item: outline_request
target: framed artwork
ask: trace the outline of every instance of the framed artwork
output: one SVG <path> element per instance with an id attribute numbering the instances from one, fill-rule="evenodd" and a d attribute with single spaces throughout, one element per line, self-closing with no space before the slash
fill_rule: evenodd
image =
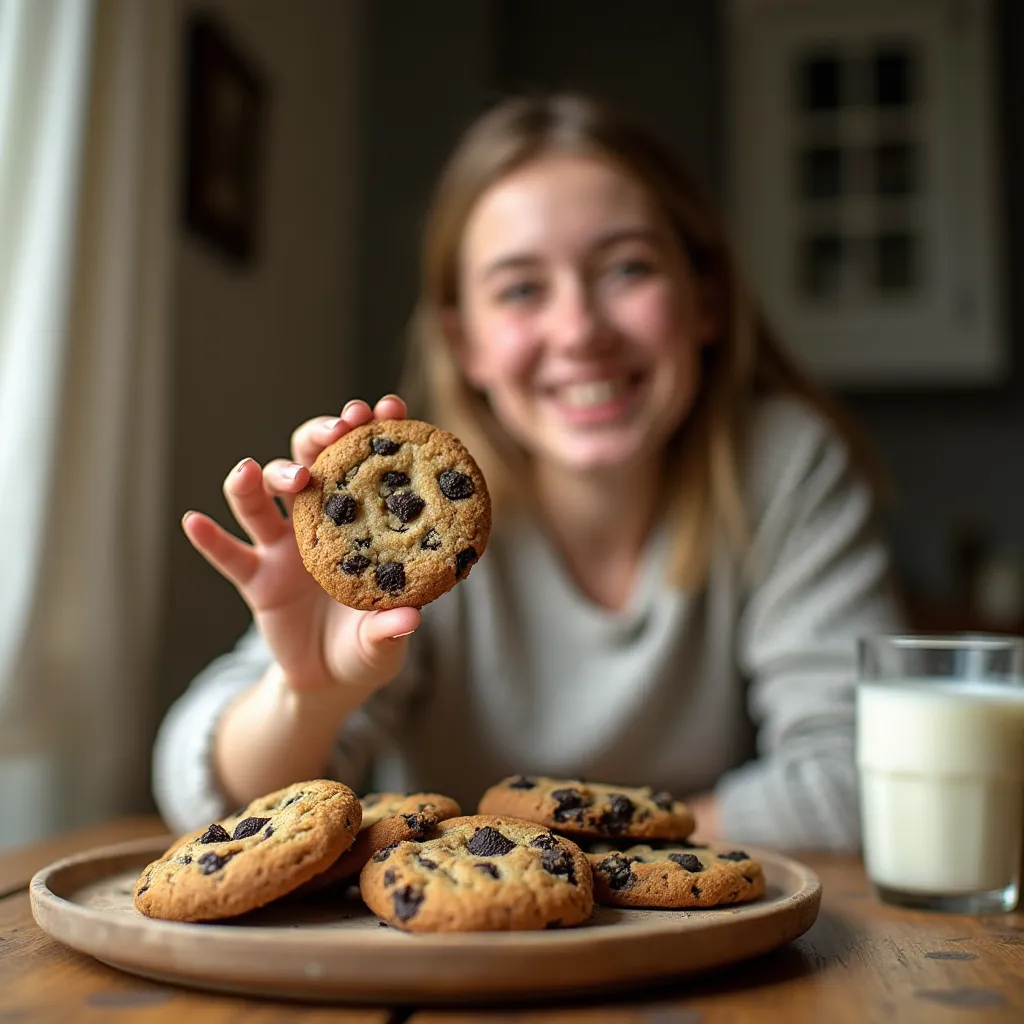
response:
<path id="1" fill-rule="evenodd" d="M 991 0 L 730 0 L 730 162 L 734 226 L 744 267 L 781 338 L 804 364 L 829 382 L 851 386 L 982 385 L 998 383 L 1007 368 L 997 221 L 1001 193 L 996 171 L 992 100 Z"/>
<path id="2" fill-rule="evenodd" d="M 258 241 L 260 186 L 266 114 L 266 87 L 260 74 L 231 40 L 220 23 L 202 12 L 192 15 L 187 26 L 183 204 L 185 225 L 232 261 L 243 265 L 254 259 Z"/>

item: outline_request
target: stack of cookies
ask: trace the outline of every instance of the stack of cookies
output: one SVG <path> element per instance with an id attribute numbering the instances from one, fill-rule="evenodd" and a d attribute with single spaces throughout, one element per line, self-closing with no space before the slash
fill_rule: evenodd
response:
<path id="1" fill-rule="evenodd" d="M 541 823 L 581 844 L 593 872 L 596 901 L 609 906 L 660 908 L 707 908 L 753 900 L 763 895 L 765 885 L 762 867 L 742 850 L 719 851 L 687 842 L 696 825 L 688 807 L 665 792 L 654 792 L 649 788 L 631 788 L 522 775 L 507 778 L 489 789 L 480 800 L 479 811 L 485 814 L 505 814 Z"/>
<path id="2" fill-rule="evenodd" d="M 687 842 L 695 824 L 688 808 L 665 792 L 522 775 L 505 779 L 485 792 L 476 815 L 463 816 L 457 802 L 441 793 L 371 794 L 360 800 L 350 788 L 327 779 L 296 784 L 259 799 L 223 820 L 182 838 L 143 871 L 135 887 L 135 907 L 147 916 L 182 921 L 210 921 L 241 914 L 291 894 L 319 899 L 347 892 L 356 881 L 364 903 L 383 921 L 410 932 L 530 930 L 580 925 L 592 917 L 595 903 L 624 907 L 705 908 L 755 899 L 765 892 L 762 868 L 742 850 L 719 852 Z"/>

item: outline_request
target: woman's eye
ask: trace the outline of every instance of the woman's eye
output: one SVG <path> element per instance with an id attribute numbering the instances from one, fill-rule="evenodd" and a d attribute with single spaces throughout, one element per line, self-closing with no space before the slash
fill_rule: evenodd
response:
<path id="1" fill-rule="evenodd" d="M 499 290 L 497 298 L 500 303 L 508 303 L 513 304 L 531 301 L 539 295 L 541 290 L 539 284 L 534 282 L 520 281 L 509 285 Z"/>
<path id="2" fill-rule="evenodd" d="M 614 276 L 624 278 L 632 278 L 645 276 L 653 271 L 653 264 L 647 260 L 637 258 L 620 261 L 612 266 L 611 271 Z"/>

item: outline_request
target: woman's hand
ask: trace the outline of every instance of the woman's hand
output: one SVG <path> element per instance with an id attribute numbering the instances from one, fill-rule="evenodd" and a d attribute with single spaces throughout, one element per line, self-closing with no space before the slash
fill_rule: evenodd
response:
<path id="1" fill-rule="evenodd" d="M 288 685 L 298 693 L 341 683 L 372 688 L 388 683 L 400 670 L 408 645 L 402 638 L 416 629 L 422 617 L 415 607 L 363 612 L 339 604 L 324 591 L 304 567 L 297 545 L 290 517 L 295 495 L 309 483 L 309 468 L 321 451 L 353 428 L 375 419 L 397 419 L 406 417 L 406 404 L 395 395 L 382 397 L 373 410 L 361 400 L 347 402 L 339 418 L 318 417 L 305 422 L 292 434 L 292 461 L 275 459 L 262 468 L 252 459 L 243 459 L 228 475 L 222 488 L 230 509 L 252 544 L 239 540 L 206 515 L 189 511 L 182 520 L 183 531 L 196 549 L 235 586 L 251 610 L 256 623 Z M 283 518 L 273 498 L 281 498 L 290 516 Z"/>

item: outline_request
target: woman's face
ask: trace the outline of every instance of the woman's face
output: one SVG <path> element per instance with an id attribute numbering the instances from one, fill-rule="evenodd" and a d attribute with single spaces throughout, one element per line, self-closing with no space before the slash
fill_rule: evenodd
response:
<path id="1" fill-rule="evenodd" d="M 457 329 L 462 366 L 472 384 L 486 392 L 499 422 L 533 455 L 574 471 L 606 470 L 656 454 L 691 409 L 699 383 L 699 351 L 714 338 L 717 326 L 700 294 L 683 250 L 638 181 L 600 160 L 573 156 L 547 156 L 530 163 L 501 179 L 480 197 L 466 224 L 460 257 L 461 304 Z"/>

